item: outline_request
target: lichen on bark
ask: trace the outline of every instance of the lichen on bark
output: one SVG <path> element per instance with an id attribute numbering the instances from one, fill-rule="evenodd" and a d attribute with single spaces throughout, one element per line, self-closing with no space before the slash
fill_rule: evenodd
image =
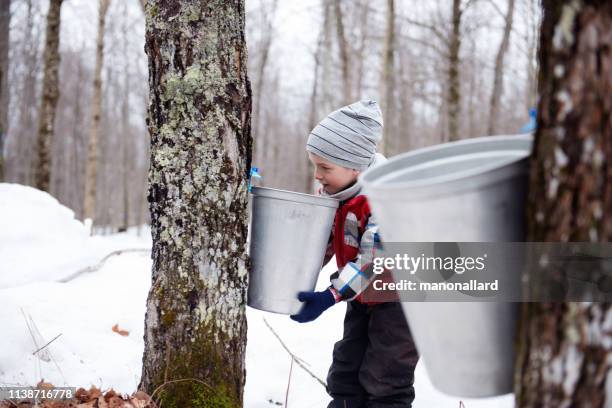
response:
<path id="1" fill-rule="evenodd" d="M 248 260 L 246 253 L 247 217 L 247 176 L 250 168 L 251 152 L 250 118 L 251 96 L 246 70 L 247 55 L 244 34 L 244 2 L 204 1 L 154 1 L 147 1 L 146 49 L 149 61 L 150 100 L 148 126 L 151 139 L 151 165 L 149 175 L 149 199 L 152 223 L 153 247 L 152 287 L 147 302 L 143 372 L 140 388 L 150 392 L 163 383 L 183 378 L 194 378 L 200 381 L 183 381 L 165 385 L 161 394 L 164 406 L 241 406 L 244 381 L 244 353 L 246 342 L 245 308 Z"/>

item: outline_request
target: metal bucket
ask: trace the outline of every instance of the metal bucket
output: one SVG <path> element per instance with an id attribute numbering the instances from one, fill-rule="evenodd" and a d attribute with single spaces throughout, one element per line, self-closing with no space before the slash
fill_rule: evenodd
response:
<path id="1" fill-rule="evenodd" d="M 364 173 L 359 177 L 372 209 L 378 220 L 383 242 L 509 242 L 525 240 L 525 209 L 528 179 L 528 157 L 532 148 L 533 139 L 531 135 L 513 135 L 476 138 L 434 146 L 399 155 Z M 403 302 L 402 306 L 412 331 L 415 342 L 434 385 L 447 394 L 464 397 L 487 397 L 513 392 L 514 347 L 518 310 L 516 303 L 466 302 Z"/>
<path id="2" fill-rule="evenodd" d="M 336 209 L 339 203 L 336 199 L 261 187 L 252 187 L 252 212 L 250 234 L 250 250 L 251 266 L 247 305 L 265 311 L 286 314 L 297 314 L 303 304 L 297 300 L 297 292 L 314 290 L 324 257 Z"/>

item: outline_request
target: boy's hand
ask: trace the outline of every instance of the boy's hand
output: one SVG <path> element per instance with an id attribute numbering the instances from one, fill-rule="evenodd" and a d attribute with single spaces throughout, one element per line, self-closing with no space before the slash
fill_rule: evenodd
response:
<path id="1" fill-rule="evenodd" d="M 305 303 L 299 313 L 295 315 L 291 315 L 290 318 L 298 322 L 303 323 L 312 321 L 319 317 L 323 312 L 336 303 L 335 298 L 330 289 L 326 289 L 325 291 L 319 292 L 298 292 L 298 300 L 299 300 Z"/>

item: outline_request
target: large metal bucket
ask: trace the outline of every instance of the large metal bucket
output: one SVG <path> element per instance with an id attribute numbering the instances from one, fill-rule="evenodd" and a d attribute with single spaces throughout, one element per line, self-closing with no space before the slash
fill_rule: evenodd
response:
<path id="1" fill-rule="evenodd" d="M 476 138 L 434 146 L 399 155 L 361 175 L 360 179 L 372 209 L 378 220 L 383 242 L 509 242 L 525 240 L 525 211 L 528 177 L 528 157 L 532 148 L 532 135 L 513 135 Z M 488 397 L 512 392 L 513 381 L 514 347 L 518 310 L 516 303 L 468 302 L 403 302 L 402 306 L 412 331 L 415 342 L 434 385 L 443 392 L 462 397 Z"/>
<path id="2" fill-rule="evenodd" d="M 336 199 L 261 187 L 252 187 L 252 211 L 250 235 L 250 250 L 251 266 L 247 305 L 262 310 L 285 314 L 297 314 L 303 304 L 297 300 L 297 292 L 314 290 L 318 275 L 321 269 L 326 247 L 330 236 L 333 220 L 338 203 Z"/>

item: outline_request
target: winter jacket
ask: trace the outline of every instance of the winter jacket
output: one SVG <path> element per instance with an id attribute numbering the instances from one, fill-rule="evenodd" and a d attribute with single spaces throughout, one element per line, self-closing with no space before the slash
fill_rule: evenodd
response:
<path id="1" fill-rule="evenodd" d="M 366 196 L 361 193 L 361 185 L 357 182 L 341 192 L 329 195 L 320 187 L 318 194 L 338 199 L 340 203 L 337 208 L 331 233 L 325 256 L 325 264 L 335 255 L 338 271 L 330 276 L 331 284 L 330 288 L 337 301 L 343 300 L 348 301 L 356 300 L 366 304 L 375 304 L 390 300 L 388 291 L 380 295 L 371 289 L 371 284 L 376 278 L 388 282 L 393 281 L 388 270 L 380 275 L 374 274 L 372 264 L 374 258 L 381 255 L 382 246 L 376 221 L 371 212 Z M 356 267 L 345 267 L 350 262 L 354 263 Z M 364 301 L 363 296 L 366 290 L 368 295 Z M 385 160 L 381 154 L 379 161 Z"/>

